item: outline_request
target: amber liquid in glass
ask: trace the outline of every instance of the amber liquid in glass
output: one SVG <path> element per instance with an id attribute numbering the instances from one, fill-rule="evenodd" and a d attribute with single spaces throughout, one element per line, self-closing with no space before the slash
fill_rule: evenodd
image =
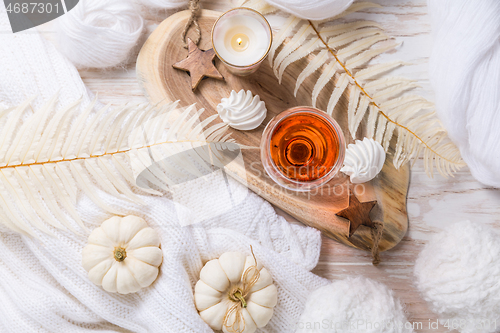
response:
<path id="1" fill-rule="evenodd" d="M 278 169 L 288 178 L 299 181 L 312 181 L 320 178 L 326 175 L 335 165 L 339 156 L 339 139 L 333 127 L 325 120 L 310 113 L 305 112 L 303 113 L 297 113 L 281 121 L 276 127 L 271 136 L 270 147 L 271 157 Z"/>

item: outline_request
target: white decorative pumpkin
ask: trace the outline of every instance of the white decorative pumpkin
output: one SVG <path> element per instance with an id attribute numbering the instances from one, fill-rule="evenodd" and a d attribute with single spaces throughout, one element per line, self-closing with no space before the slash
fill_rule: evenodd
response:
<path id="1" fill-rule="evenodd" d="M 221 330 L 226 333 L 234 332 L 243 333 L 251 333 L 268 324 L 273 314 L 273 309 L 277 302 L 277 289 L 268 270 L 255 262 L 254 257 L 237 252 L 228 252 L 221 255 L 219 259 L 208 261 L 200 273 L 200 280 L 196 283 L 194 296 L 196 307 L 202 319 L 214 330 Z M 234 319 L 239 318 L 240 322 Z"/>
<path id="2" fill-rule="evenodd" d="M 92 231 L 88 239 L 88 244 L 82 251 L 82 264 L 92 282 L 103 287 L 107 292 L 117 292 L 121 294 L 129 294 L 151 285 L 158 276 L 159 267 L 162 262 L 162 252 L 160 248 L 160 240 L 156 231 L 149 227 L 142 218 L 130 215 L 125 217 L 113 217 L 103 222 L 101 226 Z"/>

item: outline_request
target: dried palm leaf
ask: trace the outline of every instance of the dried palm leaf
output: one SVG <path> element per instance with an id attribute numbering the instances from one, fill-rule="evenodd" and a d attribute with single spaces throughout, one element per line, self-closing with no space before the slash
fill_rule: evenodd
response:
<path id="1" fill-rule="evenodd" d="M 397 168 L 411 160 L 423 156 L 426 173 L 432 177 L 434 167 L 444 176 L 452 175 L 454 171 L 465 165 L 456 146 L 449 140 L 445 130 L 432 110 L 433 104 L 418 96 L 405 94 L 418 86 L 415 82 L 401 77 L 384 76 L 397 67 L 408 65 L 401 61 L 395 61 L 372 65 L 366 65 L 375 57 L 396 48 L 399 44 L 393 41 L 386 34 L 379 24 L 371 21 L 362 21 L 335 23 L 336 19 L 363 9 L 381 6 L 368 2 L 356 2 L 348 10 L 329 21 L 334 21 L 334 25 L 300 19 L 292 15 L 288 17 L 278 32 L 274 35 L 273 44 L 268 56 L 272 68 L 280 83 L 287 67 L 305 57 L 309 57 L 309 63 L 296 78 L 295 95 L 305 80 L 319 69 L 321 73 L 312 90 L 312 103 L 314 107 L 320 94 L 330 94 L 326 112 L 331 114 L 343 94 L 348 90 L 348 125 L 349 131 L 354 139 L 361 123 L 366 122 L 367 136 L 375 139 L 387 150 L 396 130 L 397 138 L 393 162 Z M 334 91 L 324 91 L 327 83 L 334 80 Z M 251 7 L 258 1 L 251 1 L 244 5 Z"/>
<path id="2" fill-rule="evenodd" d="M 213 171 L 213 166 L 222 167 L 228 163 L 228 151 L 238 151 L 240 147 L 226 133 L 228 127 L 222 123 L 208 126 L 217 118 L 217 114 L 200 121 L 203 109 L 196 111 L 194 105 L 180 110 L 174 102 L 161 107 L 150 105 L 126 105 L 116 108 L 104 107 L 95 112 L 95 103 L 87 106 L 81 111 L 81 101 L 55 111 L 57 97 L 54 97 L 39 110 L 33 113 L 30 100 L 12 108 L 0 111 L 0 223 L 11 230 L 36 237 L 37 229 L 50 234 L 52 227 L 76 231 L 77 225 L 86 229 L 75 208 L 78 192 L 82 191 L 97 205 L 109 212 L 120 215 L 120 210 L 105 203 L 98 192 L 104 192 L 111 196 L 141 204 L 143 200 L 136 194 L 138 189 L 151 194 L 161 195 L 161 190 L 167 190 L 187 177 L 198 177 Z"/>

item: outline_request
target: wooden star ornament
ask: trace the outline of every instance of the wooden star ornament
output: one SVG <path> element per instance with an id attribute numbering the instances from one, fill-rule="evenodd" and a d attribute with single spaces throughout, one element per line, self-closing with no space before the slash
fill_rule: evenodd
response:
<path id="1" fill-rule="evenodd" d="M 377 201 L 360 202 L 350 189 L 349 196 L 349 203 L 348 207 L 336 213 L 337 216 L 345 218 L 350 221 L 349 230 L 349 238 L 353 235 L 360 225 L 364 225 L 373 228 L 375 226 L 370 217 L 369 214 L 372 209 L 376 205 Z"/>
<path id="2" fill-rule="evenodd" d="M 218 71 L 214 65 L 213 60 L 216 56 L 215 52 L 212 48 L 206 51 L 200 50 L 196 44 L 188 37 L 188 56 L 187 58 L 172 65 L 174 68 L 189 72 L 191 77 L 192 90 L 194 91 L 204 77 L 208 77 L 223 80 L 224 78 Z"/>

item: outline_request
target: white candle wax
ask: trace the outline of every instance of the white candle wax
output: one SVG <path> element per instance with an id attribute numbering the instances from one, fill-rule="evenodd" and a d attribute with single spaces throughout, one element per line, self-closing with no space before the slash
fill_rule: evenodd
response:
<path id="1" fill-rule="evenodd" d="M 249 66 L 261 60 L 266 55 L 270 42 L 270 38 L 269 33 L 264 25 L 255 17 L 244 15 L 234 15 L 217 23 L 217 30 L 213 40 L 214 47 L 220 57 L 226 62 L 235 66 Z"/>

